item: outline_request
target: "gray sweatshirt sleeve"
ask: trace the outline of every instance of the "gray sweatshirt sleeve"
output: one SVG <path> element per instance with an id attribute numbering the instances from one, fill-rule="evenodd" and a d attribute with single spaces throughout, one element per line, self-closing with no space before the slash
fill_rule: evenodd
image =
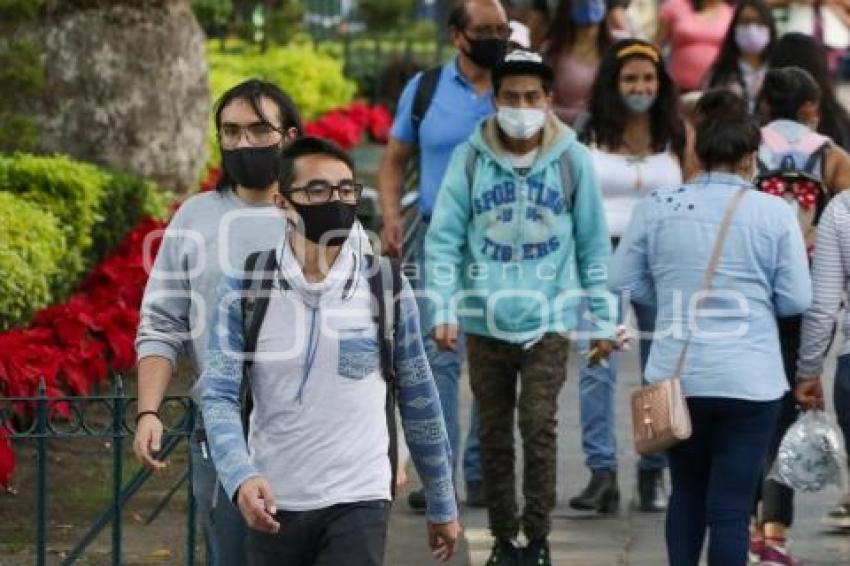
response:
<path id="1" fill-rule="evenodd" d="M 835 198 L 826 209 L 818 225 L 818 234 L 815 249 L 812 274 L 814 293 L 812 306 L 804 315 L 797 371 L 798 377 L 820 377 L 823 371 L 824 360 L 827 354 L 841 304 L 844 288 L 850 278 L 850 267 L 844 261 L 841 247 L 843 236 L 845 243 L 850 236 L 850 207 L 840 198 Z"/>
<path id="2" fill-rule="evenodd" d="M 189 320 L 191 301 L 191 290 L 186 266 L 181 258 L 181 250 L 183 246 L 182 219 L 181 208 L 175 215 L 166 230 L 144 292 L 136 341 L 137 360 L 152 356 L 160 356 L 168 359 L 174 365 L 179 354 L 183 351 L 185 341 L 190 340 L 190 327 Z"/>

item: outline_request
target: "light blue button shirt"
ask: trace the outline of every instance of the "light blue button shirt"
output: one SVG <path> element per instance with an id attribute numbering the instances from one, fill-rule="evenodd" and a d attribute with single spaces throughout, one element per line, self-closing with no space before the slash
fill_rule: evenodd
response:
<path id="1" fill-rule="evenodd" d="M 727 204 L 741 186 L 748 184 L 742 177 L 723 173 L 706 173 L 677 189 L 654 191 L 639 205 L 613 259 L 608 285 L 632 295 L 633 300 L 657 306 L 656 332 L 646 372 L 647 381 L 654 382 L 671 376 L 688 333 L 692 338 L 682 377 L 684 393 L 694 397 L 721 397 L 760 401 L 776 400 L 787 390 L 775 317 L 800 314 L 810 306 L 812 290 L 804 243 L 793 209 L 780 198 L 752 190 L 743 197 L 734 216 L 708 297 L 698 311 L 694 307 Z"/>
<path id="2" fill-rule="evenodd" d="M 457 58 L 443 66 L 438 84 L 428 110 L 420 124 L 419 139 L 417 141 L 411 118 L 413 100 L 422 74 L 418 74 L 409 81 L 400 98 L 391 132 L 392 137 L 405 143 L 418 145 L 420 153 L 420 210 L 423 215 L 430 216 L 436 200 L 436 196 L 454 148 L 469 138 L 478 122 L 494 112 L 493 92 L 489 90 L 479 95 L 468 80 L 459 72 Z"/>

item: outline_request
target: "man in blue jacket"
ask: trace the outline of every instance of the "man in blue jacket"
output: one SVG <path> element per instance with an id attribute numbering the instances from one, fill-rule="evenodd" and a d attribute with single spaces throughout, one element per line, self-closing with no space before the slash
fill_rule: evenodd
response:
<path id="1" fill-rule="evenodd" d="M 547 538 L 555 500 L 557 396 L 564 382 L 569 343 L 566 334 L 577 327 L 577 305 L 583 296 L 589 297 L 593 327 L 591 364 L 598 361 L 612 351 L 616 305 L 606 289 L 610 242 L 601 198 L 587 149 L 575 139 L 575 134 L 550 113 L 551 68 L 535 52 L 513 51 L 492 73 L 497 114 L 479 124 L 469 141 L 455 150 L 438 195 L 425 245 L 427 293 L 435 305 L 434 334 L 440 348 L 455 349 L 460 328 L 467 334 L 471 387 L 479 405 L 482 472 L 491 530 L 496 540 L 488 564 L 551 564 Z M 515 493 L 513 411 L 519 411 L 519 426 L 523 441 L 525 510 L 519 518 Z M 529 543 L 522 552 L 515 541 L 521 523 Z M 517 375 L 522 389 L 517 400 Z"/>

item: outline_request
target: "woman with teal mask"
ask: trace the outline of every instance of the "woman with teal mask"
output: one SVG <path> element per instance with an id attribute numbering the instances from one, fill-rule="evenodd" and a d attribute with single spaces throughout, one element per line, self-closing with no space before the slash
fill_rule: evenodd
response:
<path id="1" fill-rule="evenodd" d="M 686 127 L 678 111 L 678 90 L 667 73 L 658 50 L 648 42 L 626 38 L 614 44 L 603 57 L 591 93 L 588 113 L 576 120 L 579 139 L 589 147 L 598 183 L 603 196 L 608 228 L 615 249 L 626 229 L 635 208 L 648 193 L 662 188 L 680 186 L 689 169 L 695 169 L 688 158 Z M 585 366 L 580 369 L 579 387 L 582 446 L 591 476 L 586 488 L 568 502 L 572 508 L 609 514 L 618 510 L 619 496 L 615 407 L 618 355 L 613 355 L 608 366 Z M 667 506 L 662 477 L 666 464 L 664 456 L 640 457 L 637 467 L 636 509 L 643 512 L 661 512 Z M 621 302 L 622 314 L 634 334 L 639 335 L 641 374 L 648 359 L 655 318 L 655 309 L 622 298 Z M 635 318 L 627 316 L 631 309 Z"/>
<path id="2" fill-rule="evenodd" d="M 555 82 L 553 86 L 553 109 L 560 119 L 571 125 L 577 116 L 586 109 L 591 88 L 601 59 L 606 50 L 613 42 L 610 31 L 605 23 L 607 11 L 605 0 L 561 0 L 557 7 L 544 43 L 544 52 L 555 72 Z"/>

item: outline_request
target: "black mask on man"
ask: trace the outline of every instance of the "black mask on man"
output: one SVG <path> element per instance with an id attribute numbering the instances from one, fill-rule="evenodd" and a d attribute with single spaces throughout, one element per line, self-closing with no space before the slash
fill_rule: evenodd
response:
<path id="1" fill-rule="evenodd" d="M 305 237 L 313 243 L 331 246 L 339 246 L 343 244 L 349 235 L 355 220 L 357 205 L 347 204 L 340 201 L 331 201 L 323 204 L 311 205 L 298 204 L 291 201 L 289 201 L 304 223 Z M 329 238 L 327 234 L 332 234 Z"/>
<path id="2" fill-rule="evenodd" d="M 264 147 L 244 147 L 233 149 L 222 149 L 222 165 L 225 173 L 235 184 L 249 189 L 260 190 L 268 188 L 277 179 L 280 147 L 276 145 Z"/>
<path id="3" fill-rule="evenodd" d="M 476 65 L 484 69 L 491 69 L 501 62 L 504 58 L 507 47 L 507 42 L 499 38 L 473 39 L 465 36 L 470 46 L 470 51 L 465 53 Z"/>

